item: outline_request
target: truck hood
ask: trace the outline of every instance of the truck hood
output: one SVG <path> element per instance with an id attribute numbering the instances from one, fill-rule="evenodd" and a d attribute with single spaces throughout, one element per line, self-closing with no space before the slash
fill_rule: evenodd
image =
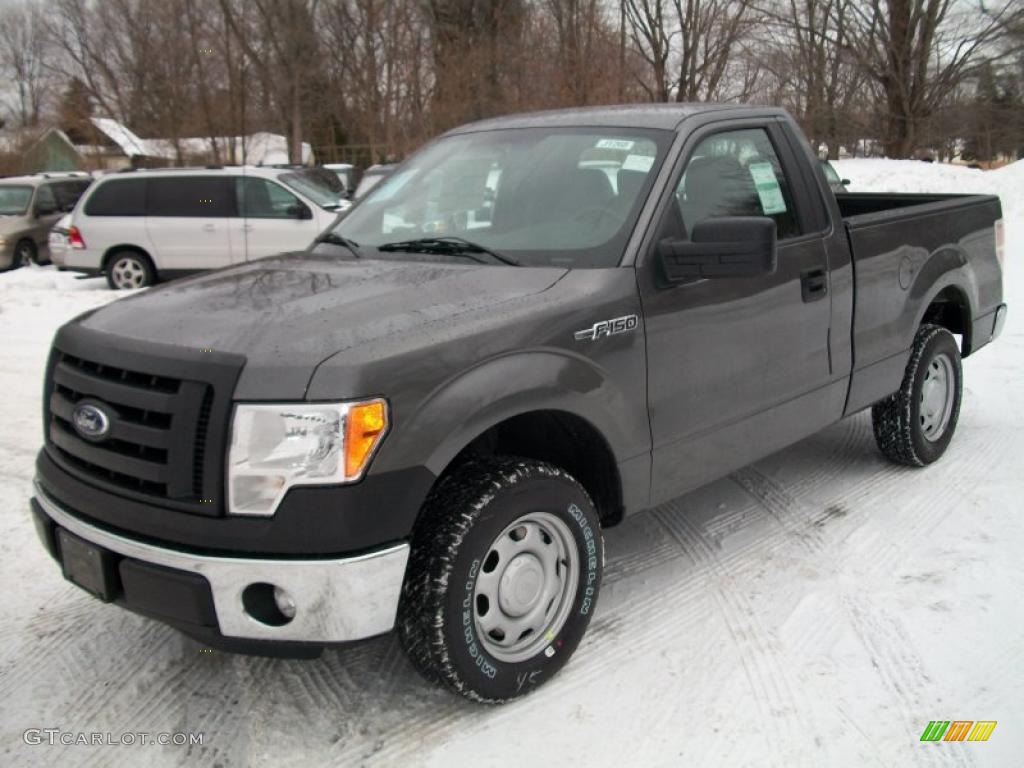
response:
<path id="1" fill-rule="evenodd" d="M 405 340 L 421 335 L 425 344 L 441 327 L 470 322 L 484 314 L 499 311 L 501 306 L 543 292 L 566 274 L 564 269 L 545 267 L 517 267 L 396 260 L 347 259 L 307 252 L 274 257 L 193 277 L 117 301 L 74 321 L 89 329 L 127 338 L 192 348 L 208 349 L 244 355 L 248 359 L 235 392 L 238 399 L 297 399 L 304 398 L 311 376 L 320 362 L 351 347 L 363 348 L 399 335 Z"/>

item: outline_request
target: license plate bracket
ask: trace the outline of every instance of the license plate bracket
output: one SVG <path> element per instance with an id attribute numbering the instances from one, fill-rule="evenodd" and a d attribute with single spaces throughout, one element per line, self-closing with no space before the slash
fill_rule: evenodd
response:
<path id="1" fill-rule="evenodd" d="M 66 579 L 105 602 L 113 601 L 117 590 L 116 564 L 112 554 L 69 532 L 61 527 L 57 532 L 63 572 Z"/>

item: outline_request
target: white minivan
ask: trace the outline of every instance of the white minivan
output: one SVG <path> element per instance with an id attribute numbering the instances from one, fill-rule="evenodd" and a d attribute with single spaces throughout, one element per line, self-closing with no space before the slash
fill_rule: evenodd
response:
<path id="1" fill-rule="evenodd" d="M 117 289 L 137 288 L 188 273 L 231 265 L 283 252 L 304 249 L 337 218 L 340 198 L 300 169 L 277 169 L 257 167 L 229 167 L 197 169 L 153 169 L 108 174 L 96 182 L 73 210 L 63 261 L 65 269 L 106 276 L 110 287 Z"/>

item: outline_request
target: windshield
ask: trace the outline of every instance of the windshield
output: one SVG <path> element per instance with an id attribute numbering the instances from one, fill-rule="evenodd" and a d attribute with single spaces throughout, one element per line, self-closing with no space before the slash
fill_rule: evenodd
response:
<path id="1" fill-rule="evenodd" d="M 33 188 L 29 186 L 0 185 L 0 215 L 19 215 L 24 214 L 27 210 L 32 197 Z"/>
<path id="2" fill-rule="evenodd" d="M 330 210 L 338 207 L 341 199 L 340 194 L 332 190 L 311 174 L 302 172 L 284 173 L 278 177 L 279 181 L 308 198 L 322 208 Z"/>
<path id="3" fill-rule="evenodd" d="M 424 238 L 460 237 L 525 264 L 576 267 L 617 265 L 643 202 L 674 133 L 668 131 L 602 128 L 529 128 L 478 132 L 443 138 L 414 156 L 380 184 L 336 226 L 336 232 L 363 247 Z"/>

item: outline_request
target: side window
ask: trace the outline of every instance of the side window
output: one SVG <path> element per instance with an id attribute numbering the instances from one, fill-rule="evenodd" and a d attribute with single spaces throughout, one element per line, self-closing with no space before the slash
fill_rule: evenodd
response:
<path id="1" fill-rule="evenodd" d="M 130 178 L 128 179 L 114 179 L 100 183 L 87 200 L 84 211 L 88 216 L 145 216 L 145 196 L 147 180 L 140 178 Z"/>
<path id="2" fill-rule="evenodd" d="M 70 181 L 56 183 L 52 185 L 57 200 L 58 206 L 62 211 L 70 211 L 84 192 L 89 186 L 90 182 L 86 181 Z"/>
<path id="3" fill-rule="evenodd" d="M 57 202 L 53 191 L 50 185 L 42 185 L 37 188 L 34 206 L 37 211 L 44 211 L 55 212 L 57 209 Z"/>
<path id="4" fill-rule="evenodd" d="M 228 216 L 233 207 L 230 197 L 230 185 L 226 183 L 226 178 L 219 176 L 182 176 L 180 177 L 157 177 L 149 179 L 148 202 L 148 216 L 153 217 L 173 217 L 218 218 Z"/>
<path id="5" fill-rule="evenodd" d="M 246 176 L 234 178 L 239 215 L 248 218 L 270 218 L 293 219 L 295 206 L 304 205 L 296 196 L 279 185 L 267 179 Z"/>
<path id="6" fill-rule="evenodd" d="M 695 224 L 705 219 L 734 216 L 768 216 L 775 221 L 779 240 L 799 235 L 800 231 L 788 183 L 780 161 L 765 129 L 745 129 L 716 134 L 702 141 L 692 153 L 676 191 L 677 210 L 672 212 L 682 218 L 672 227 L 688 235 Z"/>

